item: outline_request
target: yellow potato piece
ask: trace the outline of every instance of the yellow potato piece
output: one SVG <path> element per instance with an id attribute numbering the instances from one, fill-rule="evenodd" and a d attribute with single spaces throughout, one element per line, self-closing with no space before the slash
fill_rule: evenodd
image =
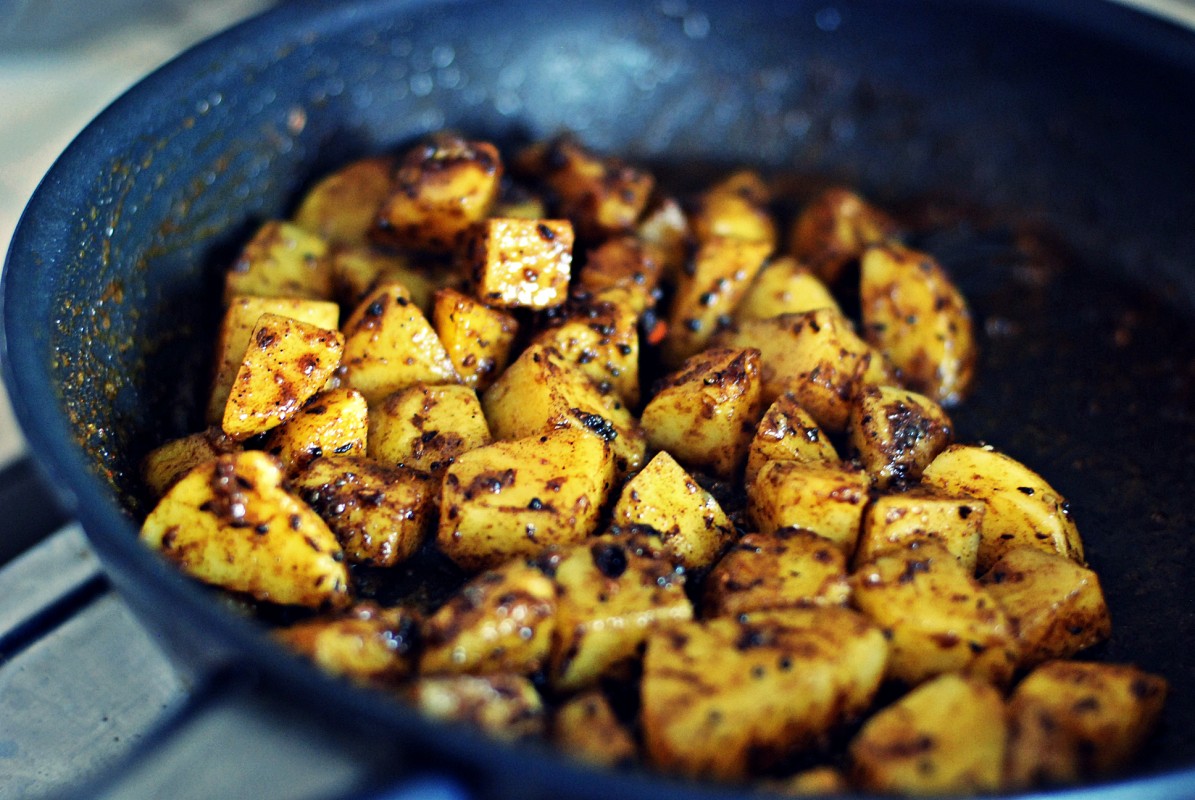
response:
<path id="1" fill-rule="evenodd" d="M 736 320 L 765 319 L 788 313 L 802 313 L 822 308 L 830 308 L 841 312 L 841 308 L 826 285 L 808 268 L 790 256 L 776 258 L 760 272 L 742 300 L 735 313 Z"/>
<path id="2" fill-rule="evenodd" d="M 491 218 L 481 224 L 473 240 L 467 260 L 472 270 L 474 295 L 487 304 L 498 307 L 544 309 L 563 304 L 567 298 L 572 266 L 573 230 L 570 220 L 530 220 L 514 218 Z"/>
<path id="3" fill-rule="evenodd" d="M 322 237 L 330 243 L 359 245 L 368 242 L 368 235 L 375 222 L 379 208 L 392 192 L 395 161 L 388 155 L 357 160 L 320 179 L 305 195 L 294 217 L 295 224 Z"/>
<path id="4" fill-rule="evenodd" d="M 370 457 L 387 464 L 425 471 L 439 477 L 462 453 L 491 443 L 491 435 L 479 401 L 474 391 L 466 386 L 449 384 L 440 386 L 417 384 L 389 396 L 376 408 L 370 418 L 368 452 Z"/>
<path id="5" fill-rule="evenodd" d="M 855 556 L 855 564 L 862 564 L 886 552 L 915 550 L 927 539 L 935 540 L 946 548 L 971 575 L 976 569 L 980 532 L 987 506 L 983 501 L 940 494 L 921 488 L 905 492 L 877 497 L 864 511 L 862 528 Z"/>
<path id="6" fill-rule="evenodd" d="M 463 384 L 479 391 L 489 387 L 507 367 L 518 330 L 517 320 L 509 313 L 488 306 L 453 289 L 446 288 L 436 292 L 433 301 L 432 322 Z"/>
<path id="7" fill-rule="evenodd" d="M 260 448 L 276 457 L 290 474 L 297 473 L 318 457 L 361 456 L 365 454 L 369 425 L 368 408 L 364 397 L 354 389 L 338 388 L 317 393 L 293 416 L 267 434 Z"/>
<path id="8" fill-rule="evenodd" d="M 225 275 L 224 299 L 226 304 L 235 296 L 251 295 L 270 297 L 285 297 L 330 300 L 334 294 L 327 243 L 320 237 L 289 222 L 272 220 L 265 223 L 246 245 L 237 259 Z"/>
<path id="9" fill-rule="evenodd" d="M 558 707 L 553 718 L 551 737 L 553 744 L 570 755 L 588 763 L 609 767 L 630 765 L 636 760 L 638 748 L 631 734 L 617 718 L 609 702 L 599 690 L 591 690 L 576 695 Z"/>
<path id="10" fill-rule="evenodd" d="M 702 608 L 706 617 L 733 616 L 748 612 L 783 608 L 846 605 L 850 597 L 846 556 L 837 544 L 808 530 L 784 529 L 769 535 L 750 533 L 739 539 L 713 568 L 705 580 Z"/>
<path id="11" fill-rule="evenodd" d="M 797 402 L 791 394 L 785 392 L 769 406 L 757 428 L 750 445 L 744 475 L 744 483 L 750 485 L 767 462 L 774 460 L 789 460 L 833 465 L 839 461 L 839 456 L 832 442 L 820 429 L 816 422 Z"/>
<path id="12" fill-rule="evenodd" d="M 868 490 L 868 478 L 862 471 L 845 465 L 809 463 L 794 461 L 772 461 L 764 465 L 748 489 L 748 514 L 757 530 L 768 535 L 786 528 L 797 528 L 814 532 L 832 541 L 849 557 L 855 549 Z"/>
<path id="13" fill-rule="evenodd" d="M 399 607 L 383 609 L 372 603 L 363 603 L 340 615 L 310 619 L 273 631 L 274 638 L 291 649 L 309 658 L 321 668 L 335 675 L 342 675 L 360 683 L 389 685 L 407 678 L 414 670 L 412 653 L 417 639 L 417 620 L 413 612 Z"/>

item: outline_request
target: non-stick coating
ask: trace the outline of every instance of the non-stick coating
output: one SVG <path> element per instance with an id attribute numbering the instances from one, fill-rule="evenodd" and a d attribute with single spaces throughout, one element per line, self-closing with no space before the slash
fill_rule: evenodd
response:
<path id="1" fill-rule="evenodd" d="M 325 679 L 279 650 L 137 544 L 137 461 L 154 443 L 198 428 L 208 355 L 201 343 L 214 334 L 220 271 L 256 223 L 287 212 L 315 177 L 352 157 L 396 147 L 443 125 L 510 142 L 570 129 L 592 145 L 680 176 L 745 162 L 788 175 L 845 181 L 904 214 L 915 242 L 937 251 L 971 296 L 983 335 L 979 391 L 955 416 L 963 438 L 986 440 L 1037 468 L 1071 500 L 1093 565 L 1103 577 L 1116 632 L 1094 656 L 1136 662 L 1171 679 L 1173 692 L 1161 733 L 1136 770 L 1157 791 L 1177 791 L 1175 769 L 1195 780 L 1195 614 L 1187 581 L 1194 567 L 1195 379 L 1195 35 L 1104 3 L 987 4 L 912 2 L 739 2 L 433 3 L 363 0 L 345 3 L 293 2 L 178 59 L 127 94 L 73 144 L 38 191 L 14 239 L 4 281 L 5 372 L 24 431 L 134 607 L 199 672 L 226 661 L 249 665 L 338 721 L 337 730 L 368 730 L 405 749 L 425 748 L 519 786 L 521 796 L 647 796 L 662 791 L 657 778 L 587 773 L 541 751 L 485 745 L 472 733 L 430 725 L 396 705 Z"/>

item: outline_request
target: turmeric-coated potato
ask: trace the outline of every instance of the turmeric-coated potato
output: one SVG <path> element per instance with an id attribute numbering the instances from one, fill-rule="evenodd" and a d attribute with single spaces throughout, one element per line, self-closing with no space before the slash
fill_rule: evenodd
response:
<path id="1" fill-rule="evenodd" d="M 827 286 L 808 268 L 790 256 L 784 256 L 773 260 L 758 274 L 739 305 L 735 313 L 736 320 L 765 319 L 789 313 L 802 313 L 822 308 L 828 308 L 841 311 L 840 307 Z"/>
<path id="2" fill-rule="evenodd" d="M 766 463 L 748 487 L 748 514 L 757 531 L 768 534 L 787 528 L 798 528 L 814 532 L 832 541 L 848 556 L 853 553 L 859 534 L 861 519 L 867 498 L 868 482 L 866 474 L 856 468 L 838 464 L 822 464 L 793 461 L 774 461 Z"/>
<path id="3" fill-rule="evenodd" d="M 609 239 L 598 247 L 589 251 L 577 277 L 577 287 L 585 293 L 591 295 L 614 288 L 626 291 L 626 305 L 637 316 L 655 305 L 663 266 L 663 258 L 659 249 L 636 237 L 628 235 Z"/>
<path id="4" fill-rule="evenodd" d="M 488 305 L 505 308 L 545 309 L 561 305 L 566 301 L 572 270 L 574 234 L 570 220 L 491 218 L 479 224 L 477 232 L 471 241 L 467 262 L 471 270 L 473 291 L 476 297 Z"/>
<path id="5" fill-rule="evenodd" d="M 551 728 L 551 739 L 554 744 L 568 754 L 587 763 L 609 767 L 626 766 L 637 761 L 638 748 L 630 732 L 618 719 L 610 703 L 599 690 L 589 690 L 576 695 L 562 704 L 556 709 Z"/>
<path id="6" fill-rule="evenodd" d="M 774 460 L 788 460 L 814 463 L 835 464 L 840 459 L 832 442 L 820 429 L 815 421 L 797 402 L 791 393 L 783 393 L 767 408 L 750 444 L 744 475 L 744 483 L 750 485 L 767 462 Z"/>
<path id="7" fill-rule="evenodd" d="M 664 196 L 656 200 L 647 210 L 636 227 L 635 233 L 660 264 L 661 276 L 668 279 L 674 279 L 686 263 L 692 234 L 688 219 L 675 198 Z"/>
<path id="8" fill-rule="evenodd" d="M 476 393 L 467 386 L 452 384 L 434 386 L 416 384 L 391 395 L 375 406 L 370 418 L 368 452 L 369 456 L 383 463 L 425 471 L 438 478 L 463 452 L 492 443 L 492 438 Z"/>
<path id="9" fill-rule="evenodd" d="M 288 473 L 293 474 L 303 469 L 318 457 L 365 456 L 369 422 L 368 407 L 363 396 L 354 389 L 338 388 L 317 393 L 293 416 L 267 434 L 260 448 L 279 459 Z"/>
<path id="10" fill-rule="evenodd" d="M 278 220 L 270 220 L 263 224 L 255 235 L 245 246 L 225 276 L 224 297 L 226 305 L 234 296 L 284 297 L 329 300 L 333 298 L 333 284 L 327 242 L 320 237 L 292 223 Z"/>
<path id="11" fill-rule="evenodd" d="M 518 326 L 517 320 L 509 313 L 486 305 L 453 289 L 446 288 L 435 292 L 431 319 L 435 329 L 464 385 L 472 389 L 485 390 L 505 369 L 510 359 Z"/>
<path id="12" fill-rule="evenodd" d="M 373 603 L 362 603 L 340 614 L 309 619 L 272 631 L 274 638 L 293 650 L 307 657 L 325 671 L 368 685 L 390 685 L 409 677 L 414 671 L 413 655 L 417 640 L 418 621 L 415 613 L 402 607 L 382 608 Z"/>
<path id="13" fill-rule="evenodd" d="M 981 530 L 987 507 L 985 502 L 963 497 L 953 497 L 921 488 L 875 498 L 864 511 L 861 534 L 855 554 L 855 564 L 862 564 L 885 552 L 915 550 L 927 539 L 936 541 L 947 549 L 971 575 L 975 573 Z"/>
<path id="14" fill-rule="evenodd" d="M 468 723 L 477 730 L 501 740 L 537 739 L 545 733 L 547 722 L 543 701 L 531 680 L 524 676 L 507 674 L 479 675 L 458 674 L 454 675 L 433 675 L 415 678 L 404 694 L 413 707 L 431 719 L 447 722 Z"/>
<path id="15" fill-rule="evenodd" d="M 860 257 L 867 246 L 880 243 L 895 235 L 898 227 L 889 216 L 850 190 L 840 187 L 833 187 L 826 190 L 806 204 L 794 221 L 790 234 L 790 250 L 796 258 L 811 266 L 826 283 L 833 284 L 848 264 Z"/>
<path id="16" fill-rule="evenodd" d="M 157 447 L 146 456 L 142 464 L 142 477 L 154 498 L 160 498 L 179 480 L 193 469 L 222 455 L 239 451 L 242 447 L 226 435 L 219 428 L 211 427 L 201 432 L 171 440 Z"/>
<path id="17" fill-rule="evenodd" d="M 304 196 L 294 217 L 294 224 L 335 244 L 362 245 L 367 243 L 380 207 L 393 191 L 394 158 L 388 156 L 376 156 L 354 161 L 320 179 Z"/>
<path id="18" fill-rule="evenodd" d="M 601 290 L 591 295 L 583 302 L 575 304 L 564 317 L 537 336 L 535 342 L 554 352 L 586 375 L 605 393 L 613 392 L 630 408 L 639 404 L 639 364 L 640 352 L 636 313 L 632 309 L 627 290 L 615 287 Z"/>
<path id="19" fill-rule="evenodd" d="M 751 170 L 742 170 L 732 174 L 711 186 L 698 197 L 690 214 L 690 221 L 694 237 L 701 243 L 715 237 L 726 237 L 765 242 L 774 250 L 777 237 L 775 225 L 768 207 L 772 199 L 770 189 L 758 173 Z"/>
<path id="20" fill-rule="evenodd" d="M 883 489 L 893 485 L 902 486 L 916 481 L 930 462 L 954 440 L 953 424 L 942 408 L 930 398 L 898 387 L 886 386 L 864 387 L 849 411 L 848 426 L 851 445 L 877 487 Z"/>
<path id="21" fill-rule="evenodd" d="M 412 302 L 426 315 L 430 312 L 433 293 L 445 280 L 451 280 L 451 272 L 441 269 L 434 269 L 423 263 L 426 257 L 375 248 L 340 246 L 331 253 L 331 267 L 337 300 L 347 309 L 354 309 L 375 289 L 385 283 L 399 283 L 406 289 Z"/>

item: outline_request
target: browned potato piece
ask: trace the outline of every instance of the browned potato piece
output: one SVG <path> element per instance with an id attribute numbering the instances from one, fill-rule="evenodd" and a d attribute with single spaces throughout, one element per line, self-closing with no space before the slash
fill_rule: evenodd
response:
<path id="1" fill-rule="evenodd" d="M 761 383 L 758 351 L 751 349 L 714 348 L 689 358 L 678 371 L 665 378 L 659 391 L 648 403 L 641 416 L 641 423 L 652 448 L 669 452 L 690 468 L 706 470 L 725 478 L 734 477 L 744 462 L 761 409 L 760 397 Z"/>
<path id="2" fill-rule="evenodd" d="M 583 292 L 592 295 L 607 289 L 617 288 L 626 291 L 626 304 L 636 316 L 655 305 L 658 285 L 661 277 L 662 259 L 659 249 L 633 236 L 622 236 L 607 240 L 602 245 L 588 253 L 584 265 L 579 271 L 577 285 Z"/>
<path id="3" fill-rule="evenodd" d="M 327 243 L 318 236 L 288 222 L 272 220 L 265 223 L 246 245 L 225 276 L 224 300 L 226 304 L 237 295 L 302 298 L 328 300 L 333 298 L 333 287 Z"/>
<path id="4" fill-rule="evenodd" d="M 613 483 L 613 459 L 608 445 L 599 438 L 575 429 L 564 429 L 529 438 L 499 442 L 463 453 L 448 470 L 443 481 L 437 542 L 441 550 L 465 569 L 476 571 L 498 565 L 511 558 L 534 555 L 547 546 L 577 543 L 595 531 Z"/>
<path id="5" fill-rule="evenodd" d="M 484 733 L 501 740 L 515 740 L 541 737 L 546 730 L 546 716 L 542 700 L 531 681 L 525 677 L 514 675 L 437 675 L 417 678 L 408 689 L 407 698 L 418 711 L 439 721 L 467 723 Z"/>
<path id="6" fill-rule="evenodd" d="M 805 796 L 822 797 L 847 793 L 850 788 L 849 780 L 836 768 L 828 765 L 810 768 L 781 779 L 760 780 L 759 786 L 764 791 L 785 796 Z"/>
<path id="7" fill-rule="evenodd" d="M 600 678 L 636 658 L 641 645 L 654 630 L 691 619 L 693 610 L 684 590 L 684 574 L 668 561 L 640 553 L 613 537 L 599 537 L 561 553 L 555 568 L 555 579 L 558 589 L 557 617 L 551 652 L 549 679 L 556 690 L 571 691 L 595 685 Z"/>
<path id="8" fill-rule="evenodd" d="M 319 180 L 305 195 L 294 217 L 294 223 L 334 244 L 365 244 L 380 207 L 393 191 L 394 158 L 387 156 L 365 158 L 352 162 Z"/>
<path id="9" fill-rule="evenodd" d="M 297 298 L 238 296 L 230 299 L 221 324 L 216 349 L 216 368 L 205 420 L 210 425 L 220 425 L 234 381 L 243 361 L 254 329 L 262 314 L 269 313 L 287 317 L 328 330 L 338 330 L 340 307 L 334 302 Z"/>
<path id="10" fill-rule="evenodd" d="M 644 242 L 660 263 L 661 277 L 675 278 L 686 262 L 691 236 L 691 230 L 686 216 L 677 201 L 671 197 L 663 197 L 658 200 L 655 205 L 646 212 L 636 229 L 637 237 Z"/>
<path id="11" fill-rule="evenodd" d="M 852 577 L 853 604 L 883 629 L 892 646 L 889 676 L 913 685 L 943 673 L 960 672 L 1000 686 L 1008 685 L 1019 659 L 1015 631 L 998 603 L 942 545 L 927 539 L 914 551 L 889 553 L 863 565 Z"/>
<path id="12" fill-rule="evenodd" d="M 800 260 L 810 265 L 825 282 L 834 283 L 846 265 L 861 256 L 867 246 L 885 241 L 896 233 L 898 227 L 888 216 L 855 193 L 844 188 L 836 187 L 827 190 L 807 204 L 795 219 L 790 232 L 790 251 Z"/>
<path id="13" fill-rule="evenodd" d="M 570 220 L 530 220 L 514 218 L 491 218 L 480 224 L 467 260 L 471 264 L 473 292 L 484 303 L 497 307 L 543 309 L 563 304 L 567 298 L 572 266 L 573 230 Z"/>
<path id="14" fill-rule="evenodd" d="M 951 420 L 940 406 L 928 397 L 898 387 L 886 386 L 871 386 L 860 392 L 850 410 L 848 425 L 850 443 L 878 488 L 904 485 L 918 480 L 926 466 L 952 442 L 954 434 Z"/>
<path id="15" fill-rule="evenodd" d="M 412 653 L 417 630 L 417 619 L 412 611 L 399 607 L 383 609 L 372 603 L 361 603 L 342 615 L 312 619 L 272 631 L 276 639 L 291 649 L 309 658 L 327 672 L 367 684 L 390 684 L 407 678 L 413 671 Z"/>
<path id="16" fill-rule="evenodd" d="M 1007 550 L 1020 545 L 1030 545 L 1066 556 L 1080 564 L 1084 563 L 1082 542 L 1066 501 L 1040 476 L 1021 463 L 987 446 L 952 445 L 933 460 L 923 473 L 923 484 L 947 494 L 970 497 L 986 502 L 988 508 L 983 519 L 978 556 L 978 568 L 985 571 Z"/>
<path id="17" fill-rule="evenodd" d="M 408 290 L 401 283 L 384 283 L 371 293 L 358 305 L 344 325 L 345 343 L 343 362 L 344 381 L 348 385 L 359 390 L 372 405 L 392 393 L 419 383 L 433 385 L 458 383 L 459 379 L 443 344 L 427 320 L 414 303 Z"/>
<path id="18" fill-rule="evenodd" d="M 639 404 L 639 341 L 636 315 L 629 305 L 629 293 L 621 288 L 605 289 L 591 296 L 583 303 L 579 303 L 557 324 L 544 330 L 534 341 L 550 349 L 588 376 L 605 394 L 613 390 L 629 408 Z"/>
<path id="19" fill-rule="evenodd" d="M 947 673 L 927 682 L 871 717 L 850 744 L 851 777 L 861 790 L 887 795 L 966 795 L 996 793 L 1001 787 L 1007 735 L 1003 697 L 994 687 L 977 680 Z"/>
<path id="20" fill-rule="evenodd" d="M 502 160 L 496 147 L 488 142 L 467 140 L 457 135 L 445 132 L 434 136 L 404 154 L 394 178 L 394 192 L 383 203 L 378 213 L 374 233 L 376 239 L 388 245 L 440 253 L 458 251 L 463 248 L 472 226 L 487 217 L 497 197 L 503 170 Z"/>
<path id="21" fill-rule="evenodd" d="M 401 283 L 408 292 L 411 300 L 425 315 L 431 311 L 432 297 L 437 287 L 447 276 L 419 266 L 413 256 L 363 247 L 339 247 L 331 255 L 331 266 L 337 299 L 348 308 L 356 308 L 377 287 L 386 283 Z"/>
<path id="22" fill-rule="evenodd" d="M 802 313 L 822 308 L 841 309 L 828 288 L 812 271 L 790 256 L 776 258 L 760 272 L 740 303 L 735 313 L 736 320 L 765 319 L 788 313 Z"/>
<path id="23" fill-rule="evenodd" d="M 964 298 L 945 272 L 931 256 L 895 245 L 869 247 L 862 259 L 861 296 L 863 329 L 866 339 L 886 355 L 901 375 L 901 383 L 946 405 L 957 404 L 967 391 L 973 376 L 976 352 L 971 315 Z"/>
<path id="24" fill-rule="evenodd" d="M 711 571 L 705 582 L 702 607 L 705 616 L 736 616 L 746 612 L 794 607 L 846 605 L 850 596 L 846 558 L 840 547 L 830 540 L 808 531 L 792 529 L 783 529 L 769 535 L 750 533 L 737 541 Z"/>
<path id="25" fill-rule="evenodd" d="M 345 339 L 338 331 L 322 328 L 287 317 L 267 313 L 260 316 L 251 334 L 244 358 L 233 382 L 222 420 L 222 430 L 234 440 L 243 440 L 276 427 L 295 415 L 305 403 L 323 387 L 340 363 Z"/>
<path id="26" fill-rule="evenodd" d="M 785 392 L 767 410 L 757 428 L 749 448 L 744 477 L 745 484 L 751 484 L 762 467 L 770 460 L 789 460 L 815 463 L 836 464 L 839 460 L 838 453 L 831 442 L 819 428 L 816 422 L 797 402 L 791 394 Z"/>
<path id="27" fill-rule="evenodd" d="M 197 579 L 236 592 L 246 593 L 259 600 L 288 605 L 343 607 L 349 602 L 349 577 L 338 540 L 317 514 L 282 488 L 283 474 L 275 459 L 259 450 L 223 455 L 196 468 L 175 484 L 146 518 L 140 532 L 141 540 Z"/>
<path id="28" fill-rule="evenodd" d="M 827 608 L 758 612 L 741 619 L 723 617 L 661 631 L 649 637 L 643 667 L 641 717 L 646 750 L 651 761 L 663 770 L 699 778 L 739 779 L 751 776 L 753 771 L 776 766 L 795 753 L 816 744 L 836 726 L 852 719 L 868 707 L 883 677 L 888 649 L 881 632 L 859 614 L 845 609 Z"/>
<path id="29" fill-rule="evenodd" d="M 317 393 L 293 416 L 267 434 L 260 448 L 278 458 L 288 473 L 292 474 L 303 469 L 313 460 L 322 456 L 365 456 L 369 421 L 367 404 L 363 396 L 354 389 L 338 388 Z"/>
<path id="30" fill-rule="evenodd" d="M 774 461 L 766 463 L 748 488 L 748 513 L 752 522 L 761 533 L 769 534 L 790 527 L 811 531 L 832 541 L 849 557 L 854 551 L 859 534 L 862 513 L 867 500 L 868 482 L 866 474 L 855 468 L 838 464 L 821 464 L 792 461 Z"/>
<path id="31" fill-rule="evenodd" d="M 732 174 L 709 188 L 698 198 L 690 218 L 693 234 L 700 243 L 715 237 L 727 237 L 768 243 L 771 249 L 775 249 L 777 236 L 775 224 L 767 207 L 772 193 L 757 172 L 744 170 Z"/>
<path id="32" fill-rule="evenodd" d="M 517 320 L 509 313 L 488 306 L 455 290 L 446 288 L 435 292 L 431 321 L 464 385 L 477 390 L 488 388 L 507 366 L 518 330 Z"/>
<path id="33" fill-rule="evenodd" d="M 527 219 L 541 219 L 548 216 L 548 209 L 542 194 L 525 185 L 509 180 L 503 180 L 500 186 L 499 195 L 490 212 L 490 216 Z"/>
<path id="34" fill-rule="evenodd" d="M 419 664 L 421 674 L 447 673 L 491 674 L 495 673 L 532 674 L 546 663 L 555 622 L 556 588 L 552 580 L 537 569 L 516 560 L 475 577 L 425 621 L 422 640 L 424 647 Z"/>
<path id="35" fill-rule="evenodd" d="M 1107 638 L 1111 632 L 1111 622 L 1097 574 L 1062 556 L 1032 547 L 1017 547 L 1005 552 L 980 580 L 1000 604 L 1016 628 L 1021 652 L 1020 666 L 1032 666 L 1050 659 L 1068 657 Z"/>
<path id="36" fill-rule="evenodd" d="M 491 443 L 492 439 L 479 401 L 473 389 L 459 385 L 430 386 L 417 384 L 387 397 L 375 410 L 370 419 L 368 454 L 379 462 L 426 471 L 438 477 L 464 452 Z"/>
<path id="37" fill-rule="evenodd" d="M 724 346 L 751 347 L 760 350 L 763 385 L 763 402 L 768 405 L 785 392 L 791 392 L 798 403 L 826 430 L 837 432 L 845 428 L 852 402 L 862 388 L 868 385 L 891 384 L 893 376 L 883 357 L 856 335 L 849 320 L 833 309 L 823 308 L 801 314 L 787 314 L 764 320 L 744 320 L 719 336 L 717 341 Z"/>
<path id="38" fill-rule="evenodd" d="M 734 526 L 713 496 L 694 481 L 668 452 L 662 450 L 636 475 L 624 485 L 619 499 L 612 512 L 612 523 L 621 526 L 645 526 L 658 533 L 664 548 L 670 557 L 689 569 L 706 568 L 714 562 L 734 535 Z"/>
<path id="39" fill-rule="evenodd" d="M 969 498 L 952 497 L 920 489 L 876 498 L 864 511 L 862 529 L 855 555 L 855 564 L 860 565 L 885 552 L 916 549 L 926 539 L 933 539 L 945 547 L 971 575 L 975 573 L 981 528 L 986 511 L 986 503 Z"/>
<path id="40" fill-rule="evenodd" d="M 239 451 L 241 446 L 229 438 L 219 428 L 211 427 L 202 432 L 171 440 L 156 448 L 147 455 L 142 464 L 142 477 L 155 498 L 160 498 L 179 480 L 193 469 L 222 455 Z"/>
<path id="41" fill-rule="evenodd" d="M 611 767 L 628 765 L 636 761 L 638 748 L 630 733 L 617 718 L 609 702 L 600 691 L 592 690 L 577 695 L 564 703 L 555 712 L 552 727 L 552 739 L 554 744 L 565 752 L 581 760 L 595 765 Z"/>
<path id="42" fill-rule="evenodd" d="M 385 466 L 361 457 L 318 458 L 292 480 L 294 491 L 318 513 L 335 533 L 343 547 L 345 558 L 351 563 L 388 567 L 400 563 L 413 555 L 425 538 L 433 513 L 435 485 L 425 474 L 410 470 Z"/>
<path id="43" fill-rule="evenodd" d="M 1106 777 L 1127 766 L 1146 741 L 1158 722 L 1168 690 L 1166 679 L 1127 665 L 1054 661 L 1039 666 L 1019 684 L 1008 703 L 1010 734 L 1005 772 L 1005 788 L 1013 792 L 1043 784 L 1072 783 Z"/>

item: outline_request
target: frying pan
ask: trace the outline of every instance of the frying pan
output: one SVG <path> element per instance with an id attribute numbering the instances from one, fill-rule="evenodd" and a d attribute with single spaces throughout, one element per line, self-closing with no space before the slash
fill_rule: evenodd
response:
<path id="1" fill-rule="evenodd" d="M 536 745 L 499 745 L 459 727 L 433 724 L 384 697 L 331 680 L 275 647 L 256 626 L 138 544 L 138 460 L 155 443 L 199 428 L 209 342 L 216 328 L 220 273 L 256 224 L 289 211 L 317 176 L 354 157 L 404 146 L 425 132 L 447 126 L 510 144 L 571 129 L 592 146 L 653 167 L 673 182 L 747 163 L 789 177 L 794 196 L 825 181 L 847 182 L 903 217 L 913 244 L 930 249 L 952 270 L 973 304 L 983 346 L 976 393 L 953 414 L 962 440 L 985 440 L 1031 465 L 1069 498 L 1113 614 L 1114 636 L 1091 657 L 1132 662 L 1168 677 L 1173 689 L 1160 732 L 1127 777 L 1078 790 L 1084 797 L 1181 796 L 1195 776 L 1195 613 L 1189 581 L 1195 566 L 1195 110 L 1195 35 L 1171 24 L 1104 2 L 720 2 L 596 0 L 583 4 L 325 0 L 287 3 L 188 52 L 134 87 L 81 134 L 44 179 L 14 236 L 3 279 L 4 368 L 18 421 L 53 486 L 86 530 L 119 591 L 201 688 L 241 675 L 249 696 L 278 698 L 382 779 L 423 765 L 449 772 L 477 795 L 539 797 L 733 796 L 733 788 L 696 786 L 648 774 L 585 769 Z M 185 718 L 161 733 L 176 738 Z"/>

